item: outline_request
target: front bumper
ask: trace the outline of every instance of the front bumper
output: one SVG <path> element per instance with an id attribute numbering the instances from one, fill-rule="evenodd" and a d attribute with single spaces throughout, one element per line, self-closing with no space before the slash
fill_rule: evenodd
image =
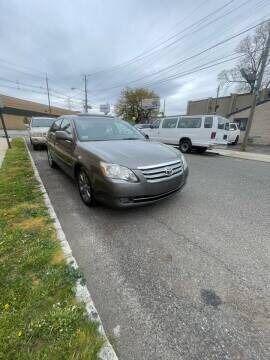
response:
<path id="1" fill-rule="evenodd" d="M 102 178 L 96 179 L 95 186 L 95 195 L 96 199 L 110 206 L 123 208 L 140 206 L 156 202 L 171 196 L 182 189 L 186 183 L 188 175 L 188 167 L 178 176 L 154 183 L 150 183 L 146 181 L 141 181 L 137 183 L 117 182 Z"/>

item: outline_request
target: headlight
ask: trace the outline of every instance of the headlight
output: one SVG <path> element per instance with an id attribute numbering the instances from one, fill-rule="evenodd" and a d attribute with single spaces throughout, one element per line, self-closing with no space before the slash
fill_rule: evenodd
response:
<path id="1" fill-rule="evenodd" d="M 183 154 L 181 152 L 180 155 L 183 165 L 183 168 L 186 169 L 188 167 L 187 164 L 186 160 Z"/>
<path id="2" fill-rule="evenodd" d="M 112 164 L 103 162 L 100 162 L 101 169 L 104 176 L 114 179 L 127 181 L 130 182 L 138 182 L 138 178 L 137 177 L 133 172 L 133 171 L 125 167 L 116 164 Z"/>

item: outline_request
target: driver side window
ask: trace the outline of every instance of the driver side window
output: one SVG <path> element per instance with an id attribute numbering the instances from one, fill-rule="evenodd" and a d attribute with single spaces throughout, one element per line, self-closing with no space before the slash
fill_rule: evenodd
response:
<path id="1" fill-rule="evenodd" d="M 61 129 L 59 130 L 64 131 L 67 133 L 67 134 L 72 135 L 72 131 L 71 124 L 69 119 L 64 118 L 61 125 Z"/>

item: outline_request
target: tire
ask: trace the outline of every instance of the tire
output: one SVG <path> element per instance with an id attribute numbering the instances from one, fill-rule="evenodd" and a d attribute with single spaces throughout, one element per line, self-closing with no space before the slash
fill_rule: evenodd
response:
<path id="1" fill-rule="evenodd" d="M 197 148 L 196 151 L 198 154 L 203 154 L 205 151 L 206 153 L 207 147 L 199 147 L 201 148 Z"/>
<path id="2" fill-rule="evenodd" d="M 192 145 L 190 140 L 188 139 L 182 139 L 181 141 L 180 139 L 179 146 L 179 150 L 183 153 L 190 153 L 192 149 Z"/>
<path id="3" fill-rule="evenodd" d="M 49 166 L 52 168 L 57 168 L 57 164 L 56 163 L 53 159 L 50 151 L 48 147 L 47 149 L 47 153 Z"/>
<path id="4" fill-rule="evenodd" d="M 80 168 L 77 173 L 76 179 L 77 177 L 77 183 L 80 196 L 82 200 L 86 205 L 90 207 L 94 205 L 95 205 L 95 200 L 93 195 L 92 186 L 90 182 L 89 178 L 84 168 Z"/>
<path id="5" fill-rule="evenodd" d="M 239 140 L 239 137 L 238 134 L 234 142 L 233 141 L 233 145 L 237 145 L 237 144 Z"/>

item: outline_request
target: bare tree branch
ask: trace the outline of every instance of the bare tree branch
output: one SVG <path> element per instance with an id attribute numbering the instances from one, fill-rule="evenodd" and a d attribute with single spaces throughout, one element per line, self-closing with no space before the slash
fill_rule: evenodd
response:
<path id="1" fill-rule="evenodd" d="M 232 86 L 239 92 L 252 92 L 255 84 L 255 82 L 258 76 L 261 64 L 261 56 L 267 40 L 268 28 L 268 24 L 263 24 L 257 28 L 253 35 L 249 35 L 242 40 L 240 42 L 236 48 L 236 52 L 242 56 L 238 64 L 231 69 L 223 70 L 218 76 L 218 80 L 221 86 Z M 262 88 L 270 86 L 270 56 L 267 62 L 267 66 L 262 83 Z"/>

